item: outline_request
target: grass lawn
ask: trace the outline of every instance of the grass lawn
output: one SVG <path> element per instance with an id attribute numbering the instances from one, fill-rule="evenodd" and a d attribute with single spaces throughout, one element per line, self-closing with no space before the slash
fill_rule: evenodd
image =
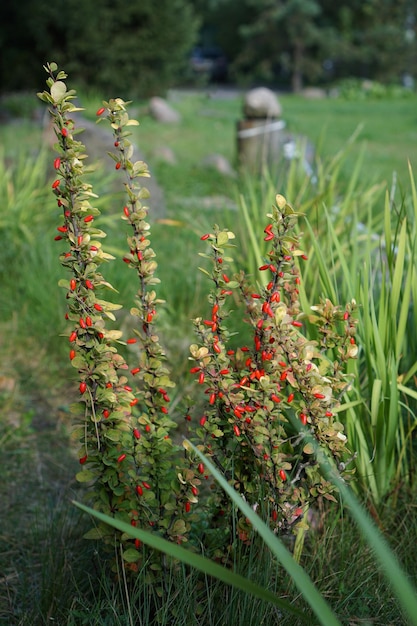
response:
<path id="1" fill-rule="evenodd" d="M 54 202 L 51 191 L 53 152 L 42 165 L 36 157 L 42 134 L 41 124 L 27 119 L 0 126 L 2 177 L 0 184 L 0 314 L 0 428 L 2 485 L 0 491 L 5 513 L 0 539 L 0 624 L 25 625 L 133 624 L 128 613 L 146 599 L 147 585 L 127 596 L 121 584 L 113 585 L 102 573 L 102 553 L 82 538 L 83 521 L 69 502 L 71 497 L 82 496 L 73 478 L 78 466 L 70 435 L 69 404 L 76 399 L 75 378 L 67 357 L 67 342 L 58 334 L 64 330 L 65 294 L 55 285 L 65 271 L 59 266 Z M 161 296 L 168 301 L 161 327 L 176 380 L 184 384 L 188 370 L 188 345 L 194 340 L 189 319 L 208 310 L 206 300 L 207 286 L 198 270 L 201 235 L 215 222 L 234 228 L 242 215 L 236 211 L 240 192 L 247 190 L 245 181 L 223 175 L 203 162 L 209 154 L 222 154 L 234 166 L 236 157 L 236 122 L 241 116 L 241 95 L 187 94 L 177 91 L 172 94 L 171 103 L 183 116 L 179 125 L 160 125 L 144 113 L 146 103 L 137 104 L 140 126 L 133 134 L 165 196 L 166 219 L 152 224 L 152 244 L 158 256 Z M 365 154 L 359 184 L 385 181 L 389 185 L 395 170 L 402 185 L 408 187 L 407 159 L 417 164 L 417 95 L 404 99 L 350 101 L 329 99 L 317 101 L 282 94 L 283 115 L 289 131 L 312 139 L 321 160 L 331 160 L 360 125 L 364 125 L 351 151 L 343 158 L 340 194 L 348 182 L 362 148 Z M 365 546 L 359 549 L 361 539 L 336 505 L 334 512 L 318 511 L 301 561 L 346 624 L 399 625 L 403 623 L 395 600 Z M 197 608 L 194 622 L 180 621 L 181 603 L 175 608 L 179 620 L 162 622 L 173 624 L 248 624 L 248 615 L 258 623 L 273 624 L 280 616 L 249 602 L 247 598 L 216 586 L 211 602 L 208 582 L 184 572 L 182 608 L 191 596 Z M 382 527 L 412 579 L 417 579 L 414 551 L 417 511 L 410 493 L 403 491 L 394 512 L 383 506 L 380 518 Z M 120 289 L 115 298 L 130 305 L 135 291 L 123 262 L 110 268 L 107 278 Z M 109 226 L 108 245 L 123 255 L 125 235 L 119 226 Z M 274 563 L 267 561 L 275 573 L 280 592 L 297 602 L 297 594 Z M 92 120 L 101 103 L 97 96 L 80 98 Z M 120 214 L 119 199 L 109 195 L 102 223 L 113 213 Z M 176 160 L 172 165 L 161 158 L 161 148 L 170 147 Z M 23 165 L 16 152 L 22 153 L 34 178 L 18 172 Z M 265 581 L 268 573 L 251 560 L 248 566 Z M 108 173 L 96 178 L 108 191 Z M 267 214 L 269 205 L 260 209 Z"/>

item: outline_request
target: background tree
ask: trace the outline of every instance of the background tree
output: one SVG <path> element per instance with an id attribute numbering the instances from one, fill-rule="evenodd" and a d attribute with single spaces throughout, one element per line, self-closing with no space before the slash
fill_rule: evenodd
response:
<path id="1" fill-rule="evenodd" d="M 53 58 L 70 72 L 79 85 L 92 86 L 109 93 L 138 98 L 160 93 L 177 81 L 184 67 L 188 54 L 196 39 L 199 23 L 191 3 L 186 0 L 131 0 L 127 3 L 123 0 L 103 0 L 99 3 L 88 0 L 56 0 L 53 4 L 47 0 L 20 0 L 20 3 L 3 2 L 0 11 L 0 91 L 15 89 L 31 89 L 40 83 L 43 63 Z"/>
<path id="2" fill-rule="evenodd" d="M 263 83 L 282 87 L 290 84 L 296 92 L 305 83 L 315 83 L 347 77 L 363 77 L 388 82 L 397 81 L 404 73 L 413 74 L 417 62 L 416 43 L 416 0 L 276 0 L 130 0 L 103 0 L 99 3 L 88 0 L 21 0 L 14 2 L 0 2 L 0 92 L 37 88 L 43 79 L 42 64 L 52 58 L 69 71 L 78 86 L 88 85 L 105 92 L 137 99 L 164 92 L 168 87 L 183 82 L 191 49 L 197 42 L 205 46 L 219 46 L 228 58 L 231 78 L 249 83 Z"/>
<path id="3" fill-rule="evenodd" d="M 205 33 L 209 33 L 211 43 L 218 43 L 227 54 L 238 78 L 250 83 L 257 82 L 291 84 L 294 90 L 299 90 L 304 82 L 313 82 L 355 76 L 371 78 L 386 82 L 396 81 L 405 72 L 411 73 L 416 57 L 416 11 L 413 0 L 340 0 L 336 3 L 332 0 L 214 0 L 204 3 L 199 0 L 194 0 L 194 6 L 201 16 Z"/>
<path id="4" fill-rule="evenodd" d="M 246 73 L 250 67 L 257 78 L 271 82 L 279 72 L 286 74 L 290 77 L 291 86 L 294 91 L 299 91 L 302 87 L 305 75 L 314 78 L 321 74 L 320 58 L 317 52 L 320 46 L 321 37 L 318 19 L 321 13 L 320 3 L 315 0 L 247 0 L 247 4 L 253 8 L 251 23 L 243 24 L 240 30 L 246 42 L 234 65 L 238 71 Z"/>

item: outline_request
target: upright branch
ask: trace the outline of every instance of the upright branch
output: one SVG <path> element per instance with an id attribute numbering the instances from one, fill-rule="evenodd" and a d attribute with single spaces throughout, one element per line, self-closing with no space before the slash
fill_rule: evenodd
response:
<path id="1" fill-rule="evenodd" d="M 191 346 L 191 358 L 196 362 L 190 371 L 198 375 L 197 382 L 204 387 L 208 400 L 202 416 L 197 416 L 196 433 L 198 446 L 212 458 L 247 500 L 281 532 L 299 527 L 311 502 L 320 496 L 333 500 L 333 488 L 319 473 L 311 445 L 306 442 L 306 434 L 311 434 L 337 465 L 344 467 L 342 460 L 347 454 L 342 424 L 336 420 L 337 411 L 349 382 L 345 367 L 348 359 L 356 356 L 354 311 L 357 306 L 352 301 L 344 310 L 327 300 L 314 307 L 310 315 L 300 311 L 299 298 L 300 274 L 297 262 L 308 262 L 295 233 L 298 216 L 282 196 L 278 195 L 263 236 L 271 246 L 264 263 L 258 270 L 269 274 L 266 286 L 255 289 L 241 272 L 230 279 L 224 271 L 225 248 L 230 248 L 233 233 L 216 229 L 201 238 L 210 245 L 210 254 L 202 255 L 213 260 L 211 277 L 214 287 L 209 298 L 211 309 L 208 319 L 198 318 L 194 323 L 201 343 Z M 225 325 L 224 300 L 238 287 L 248 323 L 252 330 L 253 344 L 227 349 L 232 335 Z M 317 328 L 320 342 L 310 340 L 304 328 L 306 318 Z M 244 519 L 239 521 L 239 537 L 247 542 L 251 533 Z M 224 508 L 224 501 L 219 494 L 219 508 Z"/>

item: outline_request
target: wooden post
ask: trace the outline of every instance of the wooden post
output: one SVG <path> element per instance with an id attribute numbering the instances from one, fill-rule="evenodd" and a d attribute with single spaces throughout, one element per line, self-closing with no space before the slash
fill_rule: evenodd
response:
<path id="1" fill-rule="evenodd" d="M 237 146 L 239 166 L 253 173 L 261 172 L 265 165 L 271 165 L 278 162 L 283 156 L 283 149 L 284 137 L 282 132 L 285 127 L 285 123 L 283 120 L 269 119 L 247 119 L 238 121 L 237 128 Z"/>

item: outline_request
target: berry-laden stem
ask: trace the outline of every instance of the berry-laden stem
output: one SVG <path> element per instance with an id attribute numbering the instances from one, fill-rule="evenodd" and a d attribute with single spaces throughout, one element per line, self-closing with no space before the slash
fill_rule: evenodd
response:
<path id="1" fill-rule="evenodd" d="M 136 329 L 133 336 L 139 350 L 138 361 L 132 370 L 136 389 L 133 410 L 138 416 L 138 422 L 141 429 L 141 438 L 136 441 L 134 458 L 140 480 L 148 482 L 151 488 L 147 493 L 137 490 L 138 498 L 136 509 L 143 507 L 143 516 L 168 537 L 178 542 L 183 542 L 190 528 L 190 497 L 187 493 L 195 484 L 191 478 L 185 481 L 178 479 L 173 458 L 177 448 L 173 443 L 171 434 L 176 425 L 169 415 L 170 398 L 167 392 L 174 387 L 166 363 L 166 357 L 156 332 L 158 308 L 163 302 L 152 288 L 160 282 L 155 273 L 157 268 L 156 255 L 150 244 L 151 227 L 148 221 L 148 208 L 143 202 L 150 194 L 140 183 L 140 178 L 149 177 L 148 166 L 142 161 L 132 162 L 133 147 L 129 139 L 130 135 L 129 128 L 138 124 L 137 120 L 129 119 L 126 102 L 119 98 L 105 102 L 101 113 L 102 119 L 107 119 L 113 129 L 115 153 L 109 155 L 114 159 L 117 169 L 125 175 L 124 185 L 127 199 L 122 211 L 122 219 L 129 223 L 132 234 L 127 237 L 129 252 L 122 258 L 128 268 L 135 271 L 139 286 L 131 313 L 136 321 Z M 194 494 L 191 501 L 198 502 Z"/>
<path id="2" fill-rule="evenodd" d="M 83 468 L 77 475 L 77 480 L 95 486 L 88 492 L 96 507 L 106 513 L 123 517 L 127 500 L 134 489 L 126 468 L 133 460 L 134 448 L 131 435 L 131 405 L 134 400 L 126 375 L 127 365 L 115 346 L 122 334 L 107 327 L 108 320 L 115 320 L 113 311 L 121 307 L 104 299 L 105 292 L 113 289 L 100 272 L 101 264 L 113 258 L 103 250 L 101 240 L 106 234 L 95 225 L 101 212 L 90 202 L 96 197 L 90 184 L 84 181 L 85 148 L 81 142 L 76 140 L 74 113 L 80 110 L 71 102 L 75 97 L 75 91 L 68 91 L 65 83 L 66 75 L 53 63 L 45 66 L 48 90 L 37 95 L 48 104 L 57 140 L 56 148 L 59 156 L 54 159 L 55 178 L 52 188 L 62 215 L 56 240 L 66 246 L 59 259 L 72 278 L 60 280 L 60 286 L 65 288 L 68 307 L 65 317 L 71 325 L 68 331 L 70 362 L 79 375 L 79 400 L 72 408 L 77 418 L 74 436 L 78 436 L 81 441 L 79 456 Z M 111 533 L 103 527 L 99 532 L 102 536 Z"/>
<path id="3" fill-rule="evenodd" d="M 336 464 L 347 454 L 346 441 L 342 426 L 335 419 L 336 410 L 349 383 L 346 372 L 346 362 L 357 354 L 352 348 L 355 323 L 353 315 L 356 306 L 353 301 L 343 310 L 327 301 L 313 308 L 314 314 L 308 316 L 300 311 L 299 297 L 300 275 L 297 260 L 308 261 L 294 232 L 298 216 L 282 196 L 277 196 L 264 237 L 271 247 L 259 272 L 269 272 L 269 282 L 257 292 L 242 273 L 230 278 L 223 275 L 229 289 L 239 288 L 246 318 L 253 332 L 253 344 L 233 350 L 227 350 L 231 335 L 219 314 L 226 288 L 220 279 L 219 258 L 224 259 L 224 246 L 231 247 L 229 241 L 234 235 L 217 229 L 200 237 L 211 246 L 211 254 L 202 255 L 212 259 L 213 267 L 211 277 L 214 287 L 209 298 L 212 309 L 207 319 L 198 318 L 194 322 L 200 344 L 191 345 L 191 356 L 195 363 L 191 371 L 197 375 L 197 383 L 205 391 L 207 402 L 195 430 L 197 444 L 209 455 L 247 500 L 281 533 L 288 529 L 296 530 L 307 508 L 314 499 L 322 496 L 333 500 L 332 487 L 318 472 L 311 446 L 305 444 L 303 428 L 307 429 Z M 304 321 L 307 317 L 322 339 L 319 343 L 306 336 Z M 243 519 L 238 523 L 238 536 L 246 542 L 250 539 L 250 530 Z"/>

